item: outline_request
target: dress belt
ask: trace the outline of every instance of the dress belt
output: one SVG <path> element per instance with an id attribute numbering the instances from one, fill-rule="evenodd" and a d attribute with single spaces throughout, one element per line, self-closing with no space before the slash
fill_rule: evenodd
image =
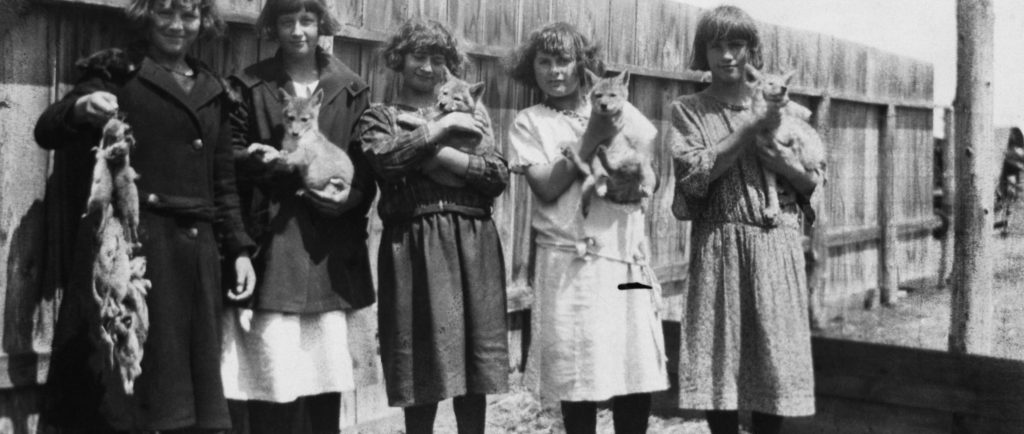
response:
<path id="1" fill-rule="evenodd" d="M 453 212 L 470 217 L 479 218 L 490 217 L 491 211 L 489 207 L 485 209 L 478 207 L 442 202 L 419 204 L 413 207 L 412 211 L 407 213 L 396 213 L 385 218 L 388 223 L 407 221 L 423 215 L 448 212 Z"/>

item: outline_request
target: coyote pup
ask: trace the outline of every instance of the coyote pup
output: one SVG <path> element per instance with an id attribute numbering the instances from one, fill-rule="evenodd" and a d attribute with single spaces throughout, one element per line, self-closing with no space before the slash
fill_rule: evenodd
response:
<path id="1" fill-rule="evenodd" d="M 787 86 L 793 75 L 794 71 L 781 75 L 763 73 L 747 64 L 747 74 L 754 78 L 754 85 L 756 89 L 753 107 L 755 113 L 777 113 L 781 116 L 779 125 L 773 129 L 762 131 L 758 136 L 757 145 L 769 147 L 780 146 L 791 148 L 805 169 L 823 171 L 826 166 L 826 150 L 823 142 L 815 129 L 808 124 L 810 111 L 796 103 L 790 104 Z M 780 207 L 775 173 L 762 168 L 766 186 L 766 196 L 767 204 L 764 211 L 764 223 L 770 227 L 776 226 L 781 212 Z M 804 205 L 803 211 L 812 222 L 815 217 L 814 210 Z"/>
<path id="2" fill-rule="evenodd" d="M 398 119 L 398 124 L 410 127 L 417 127 L 424 124 L 429 120 L 435 120 L 449 113 L 460 112 L 475 115 L 478 107 L 482 107 L 482 97 L 485 90 L 485 82 L 471 84 L 453 75 L 444 66 L 443 71 L 443 80 L 435 87 L 436 105 L 424 115 L 426 119 L 413 115 L 401 114 Z M 481 134 L 465 131 L 455 131 L 449 133 L 443 144 L 471 155 L 482 155 L 493 150 L 494 146 L 494 138 L 488 134 Z M 461 187 L 465 185 L 465 181 L 433 162 L 427 162 L 421 168 L 421 173 L 440 184 L 452 187 Z"/>
<path id="3" fill-rule="evenodd" d="M 340 190 L 345 190 L 351 187 L 354 174 L 353 163 L 345 151 L 329 141 L 319 128 L 318 118 L 323 96 L 323 89 L 318 89 L 310 98 L 294 97 L 280 89 L 280 96 L 284 102 L 283 115 L 285 132 L 282 142 L 280 154 L 282 163 L 293 170 L 298 169 L 308 189 L 321 191 L 332 185 Z M 273 147 L 264 144 L 254 143 L 247 148 L 250 155 L 257 155 L 273 151 Z"/>
<path id="4" fill-rule="evenodd" d="M 627 101 L 628 95 L 629 71 L 624 72 L 614 77 L 602 78 L 587 70 L 588 75 L 594 84 L 589 95 L 592 111 L 583 137 L 585 141 L 596 141 L 600 143 L 591 162 L 584 162 L 575 150 L 566 146 L 562 152 L 578 169 L 585 177 L 582 187 L 581 208 L 585 216 L 589 214 L 590 203 L 594 194 L 617 203 L 642 203 L 652 196 L 657 184 L 657 178 L 652 165 L 654 142 L 657 136 L 657 129 L 640 111 Z"/>

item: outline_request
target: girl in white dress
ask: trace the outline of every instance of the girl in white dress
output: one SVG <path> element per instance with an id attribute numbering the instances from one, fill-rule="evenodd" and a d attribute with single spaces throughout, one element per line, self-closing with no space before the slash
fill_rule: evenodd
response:
<path id="1" fill-rule="evenodd" d="M 571 24 L 555 23 L 534 31 L 510 61 L 513 79 L 542 91 L 545 101 L 519 112 L 510 131 L 510 143 L 514 150 L 513 167 L 525 175 L 533 193 L 531 224 L 537 239 L 533 313 L 534 338 L 529 353 L 526 381 L 544 399 L 559 399 L 567 433 L 594 433 L 596 422 L 596 402 L 611 399 L 616 432 L 645 432 L 650 408 L 650 393 L 668 388 L 661 323 L 656 310 L 661 291 L 647 261 L 644 220 L 639 204 L 617 204 L 595 197 L 586 219 L 580 210 L 581 179 L 577 168 L 561 154 L 562 147 L 574 148 L 585 161 L 593 156 L 597 144 L 583 139 L 591 108 L 586 96 L 584 67 L 600 74 L 603 68 L 595 46 Z M 620 290 L 618 285 L 629 282 L 644 282 L 653 288 Z M 649 126 L 652 141 L 656 135 L 653 126 Z"/>

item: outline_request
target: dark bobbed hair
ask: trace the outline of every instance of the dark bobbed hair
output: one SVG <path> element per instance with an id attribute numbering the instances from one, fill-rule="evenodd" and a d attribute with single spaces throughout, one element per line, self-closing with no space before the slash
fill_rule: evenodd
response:
<path id="1" fill-rule="evenodd" d="M 702 71 L 710 70 L 707 58 L 707 45 L 714 42 L 740 39 L 746 41 L 748 53 L 747 62 L 759 70 L 763 67 L 763 55 L 758 25 L 749 14 L 737 7 L 729 5 L 723 5 L 702 13 L 698 21 L 696 32 L 691 51 L 690 69 Z"/>
<path id="2" fill-rule="evenodd" d="M 201 19 L 199 36 L 203 39 L 209 39 L 219 37 L 224 34 L 226 26 L 216 6 L 216 0 L 171 0 L 173 5 L 180 7 L 187 5 L 197 5 L 199 10 Z M 152 15 L 156 6 L 164 0 L 131 0 L 124 10 L 130 31 L 141 39 L 145 39 L 147 31 L 152 24 Z"/>
<path id="3" fill-rule="evenodd" d="M 443 56 L 447 67 L 451 74 L 461 78 L 466 60 L 465 55 L 460 51 L 458 41 L 446 27 L 439 22 L 431 20 L 410 19 L 403 23 L 396 33 L 390 37 L 382 49 L 382 56 L 386 67 L 396 72 L 401 72 L 403 68 L 405 55 L 419 51 Z"/>
<path id="4" fill-rule="evenodd" d="M 581 85 L 586 89 L 592 85 L 583 69 L 588 69 L 601 77 L 604 73 L 604 63 L 600 58 L 600 47 L 584 35 L 574 25 L 564 22 L 553 22 L 531 32 L 526 41 L 507 58 L 505 63 L 511 78 L 533 89 L 538 89 L 533 64 L 538 53 L 542 52 L 557 56 L 569 58 L 577 62 L 577 76 L 581 81 Z"/>
<path id="5" fill-rule="evenodd" d="M 331 14 L 323 0 L 267 0 L 256 22 L 256 27 L 261 34 L 271 40 L 277 40 L 277 20 L 283 15 L 296 13 L 302 10 L 315 14 L 318 18 L 318 31 L 320 36 L 328 36 L 336 34 L 341 30 L 341 25 Z"/>

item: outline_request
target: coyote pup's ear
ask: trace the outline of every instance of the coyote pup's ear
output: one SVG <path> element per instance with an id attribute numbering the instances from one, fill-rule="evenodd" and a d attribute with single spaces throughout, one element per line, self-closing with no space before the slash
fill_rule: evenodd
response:
<path id="1" fill-rule="evenodd" d="M 601 77 L 589 69 L 585 68 L 583 68 L 589 81 L 590 86 L 595 84 L 595 83 L 601 79 Z"/>
<path id="2" fill-rule="evenodd" d="M 324 93 L 322 88 L 318 88 L 314 93 L 311 98 L 310 103 L 313 106 L 319 107 L 322 102 Z"/>
<path id="3" fill-rule="evenodd" d="M 292 96 L 283 88 L 279 88 L 278 90 L 280 98 L 286 103 L 286 104 L 291 102 L 292 100 Z"/>
<path id="4" fill-rule="evenodd" d="M 757 70 L 754 66 L 749 63 L 748 62 L 745 66 L 746 73 L 748 82 L 757 82 L 761 80 L 762 76 L 761 72 Z"/>
<path id="5" fill-rule="evenodd" d="M 782 77 L 784 82 L 784 83 L 788 85 L 791 81 L 791 80 L 795 75 L 796 71 L 795 69 L 785 72 Z"/>
<path id="6" fill-rule="evenodd" d="M 630 77 L 630 72 L 627 70 L 619 74 L 619 76 L 617 77 L 622 84 L 628 86 Z"/>
<path id="7" fill-rule="evenodd" d="M 480 101 L 485 90 L 485 82 L 479 82 L 470 86 L 469 90 L 473 100 L 478 102 Z"/>

